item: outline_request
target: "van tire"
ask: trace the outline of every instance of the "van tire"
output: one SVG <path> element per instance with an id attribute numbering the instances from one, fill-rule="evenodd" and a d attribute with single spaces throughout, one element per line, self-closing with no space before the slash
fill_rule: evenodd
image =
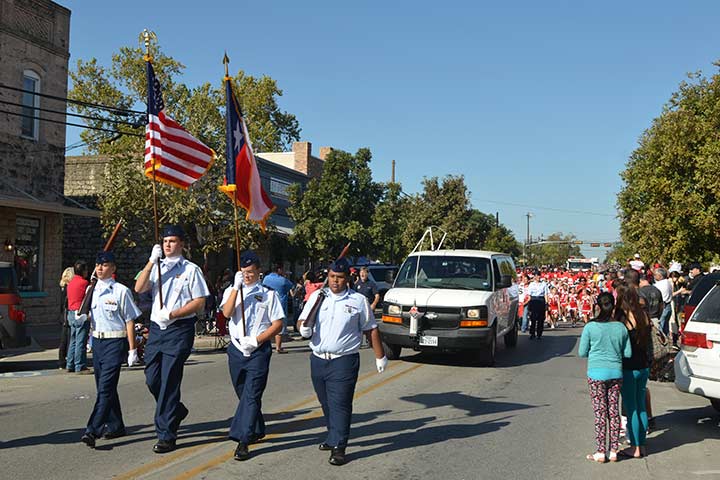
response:
<path id="1" fill-rule="evenodd" d="M 495 357 L 497 346 L 496 323 L 491 328 L 490 343 L 480 350 L 477 355 L 477 361 L 479 366 L 486 367 L 492 367 L 495 362 Z"/>
<path id="2" fill-rule="evenodd" d="M 398 345 L 389 344 L 383 340 L 382 342 L 382 346 L 384 350 L 386 356 L 388 360 L 399 360 L 402 348 L 402 347 Z"/>
<path id="3" fill-rule="evenodd" d="M 513 326 L 512 330 L 504 335 L 504 343 L 506 348 L 513 348 L 517 346 L 518 337 L 519 323 L 517 319 L 516 319 Z"/>

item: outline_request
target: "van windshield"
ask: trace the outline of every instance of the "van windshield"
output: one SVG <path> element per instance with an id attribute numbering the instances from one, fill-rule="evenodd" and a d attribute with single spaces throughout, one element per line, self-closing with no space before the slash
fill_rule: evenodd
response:
<path id="1" fill-rule="evenodd" d="M 454 256 L 411 256 L 402 265 L 395 281 L 394 288 L 411 288 L 415 286 L 415 276 L 417 271 L 417 288 L 425 288 L 473 290 L 492 291 L 492 277 L 489 259 L 485 258 Z"/>

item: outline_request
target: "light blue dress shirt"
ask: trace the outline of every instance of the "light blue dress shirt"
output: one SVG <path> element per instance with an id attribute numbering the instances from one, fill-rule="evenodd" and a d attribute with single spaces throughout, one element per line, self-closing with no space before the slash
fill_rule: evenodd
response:
<path id="1" fill-rule="evenodd" d="M 527 290 L 527 294 L 533 297 L 541 297 L 547 295 L 549 290 L 547 284 L 544 282 L 533 281 L 528 285 Z"/>
<path id="2" fill-rule="evenodd" d="M 377 328 L 373 313 L 365 296 L 350 289 L 340 294 L 334 294 L 328 289 L 324 289 L 327 295 L 320 309 L 309 346 L 316 353 L 330 353 L 340 355 L 345 355 L 358 352 L 361 345 L 363 332 Z M 305 320 L 313 306 L 321 290 L 317 290 L 311 294 L 298 320 Z"/>
<path id="3" fill-rule="evenodd" d="M 249 286 L 244 285 L 242 290 L 245 310 L 246 336 L 256 337 L 268 329 L 273 321 L 282 320 L 285 316 L 277 293 L 258 283 Z M 238 292 L 235 303 L 235 309 L 229 320 L 228 329 L 233 344 L 240 350 L 240 339 L 242 335 L 241 323 L 242 319 L 240 292 Z M 229 286 L 224 292 L 221 302 L 221 309 L 228 300 L 233 287 Z"/>
<path id="4" fill-rule="evenodd" d="M 106 332 L 125 331 L 127 322 L 131 321 L 140 316 L 141 312 L 135 304 L 130 290 L 125 286 L 112 279 L 105 281 L 99 279 L 93 293 L 91 308 L 92 327 L 95 332 Z"/>
<path id="5" fill-rule="evenodd" d="M 200 267 L 184 258 L 174 259 L 166 258 L 161 261 L 163 304 L 171 311 L 182 307 L 194 299 L 209 296 L 210 293 Z M 160 308 L 158 282 L 157 265 L 154 265 L 150 275 L 150 279 L 153 295 L 153 304 L 151 314 L 151 321 L 157 319 Z M 170 323 L 182 319 L 195 317 L 195 312 L 184 317 L 172 319 Z"/>

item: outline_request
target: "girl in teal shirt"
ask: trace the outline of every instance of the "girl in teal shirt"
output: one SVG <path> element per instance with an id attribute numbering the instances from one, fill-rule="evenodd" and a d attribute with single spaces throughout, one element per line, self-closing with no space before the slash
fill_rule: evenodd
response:
<path id="1" fill-rule="evenodd" d="M 614 296 L 606 291 L 598 296 L 597 302 L 601 313 L 585 325 L 580 340 L 578 356 L 588 358 L 587 374 L 591 400 L 595 417 L 595 432 L 598 451 L 585 457 L 589 460 L 601 463 L 606 461 L 607 442 L 606 433 L 609 426 L 609 461 L 616 461 L 619 447 L 620 427 L 621 423 L 619 405 L 620 392 L 623 378 L 622 359 L 631 357 L 632 351 L 627 329 L 622 323 L 613 320 Z"/>

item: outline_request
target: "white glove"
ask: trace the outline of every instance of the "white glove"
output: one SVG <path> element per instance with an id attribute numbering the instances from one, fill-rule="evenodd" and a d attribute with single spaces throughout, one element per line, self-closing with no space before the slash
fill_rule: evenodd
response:
<path id="1" fill-rule="evenodd" d="M 304 339 L 308 339 L 312 336 L 313 332 L 313 328 L 311 327 L 307 327 L 303 324 L 304 325 L 299 328 L 299 331 L 301 335 Z"/>
<path id="2" fill-rule="evenodd" d="M 383 373 L 386 368 L 388 364 L 388 360 L 386 356 L 381 357 L 383 358 L 377 359 L 376 357 L 376 365 L 378 373 Z"/>
<path id="3" fill-rule="evenodd" d="M 128 367 L 131 367 L 139 363 L 139 357 L 138 359 L 137 349 L 133 349 L 128 351 L 128 359 L 127 364 L 128 362 Z"/>
<path id="4" fill-rule="evenodd" d="M 148 261 L 153 264 L 155 264 L 161 259 L 163 251 L 162 252 L 162 247 L 158 244 L 157 244 L 153 246 L 151 254 Z"/>
<path id="5" fill-rule="evenodd" d="M 257 350 L 258 344 L 256 337 L 245 336 L 240 338 L 240 345 L 241 343 L 240 349 L 245 357 L 249 357 L 253 351 Z"/>
<path id="6" fill-rule="evenodd" d="M 235 273 L 234 279 L 233 288 L 237 290 L 240 290 L 242 282 L 243 282 L 243 277 L 242 272 L 239 271 Z"/>
<path id="7" fill-rule="evenodd" d="M 170 319 L 170 311 L 167 306 L 165 306 L 159 310 L 158 313 L 159 320 L 164 323 L 169 323 Z"/>

